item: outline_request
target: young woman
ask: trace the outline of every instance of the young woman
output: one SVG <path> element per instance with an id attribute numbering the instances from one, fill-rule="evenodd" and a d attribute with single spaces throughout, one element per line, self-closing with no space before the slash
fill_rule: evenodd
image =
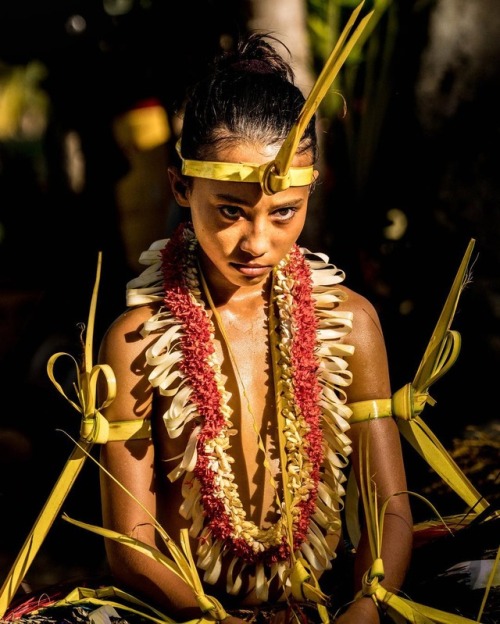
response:
<path id="1" fill-rule="evenodd" d="M 211 72 L 191 90 L 184 110 L 179 166 L 168 169 L 172 190 L 186 218 L 169 240 L 158 241 L 141 257 L 148 269 L 128 285 L 128 309 L 111 325 L 102 342 L 99 361 L 110 366 L 116 375 L 117 397 L 105 411 L 114 435 L 102 450 L 101 462 L 117 481 L 103 473 L 101 484 L 104 526 L 169 554 L 151 519 L 155 518 L 174 542 L 180 543 L 181 530 L 189 529 L 190 547 L 206 593 L 221 603 L 218 618 L 228 623 L 253 620 L 283 622 L 305 617 L 349 623 L 377 623 L 381 617 L 370 595 L 370 583 L 381 582 L 387 590 L 398 592 L 408 567 L 412 541 L 412 522 L 407 495 L 394 496 L 406 489 L 398 428 L 388 412 L 379 409 L 391 396 L 386 350 L 378 315 L 368 300 L 344 285 L 344 274 L 326 259 L 297 246 L 316 179 L 317 142 L 314 116 L 303 133 L 284 177 L 274 160 L 301 113 L 305 98 L 294 84 L 291 66 L 276 51 L 269 36 L 253 34 L 216 60 Z M 202 617 L 204 608 L 197 591 L 159 561 L 114 540 L 106 540 L 109 563 L 116 582 L 180 622 Z M 360 483 L 367 479 L 380 504 L 388 500 L 380 557 L 384 572 L 375 572 L 364 521 L 357 544 L 350 597 L 335 592 L 351 571 L 336 564 L 347 537 L 341 525 L 347 470 L 351 464 Z"/>

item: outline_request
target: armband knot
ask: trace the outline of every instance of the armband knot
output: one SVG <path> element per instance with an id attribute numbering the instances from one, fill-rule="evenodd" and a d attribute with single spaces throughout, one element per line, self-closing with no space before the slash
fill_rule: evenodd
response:
<path id="1" fill-rule="evenodd" d="M 422 412 L 426 403 L 434 404 L 434 400 L 430 397 L 428 393 L 424 393 L 416 394 L 414 389 L 411 383 L 408 383 L 394 393 L 392 397 L 392 411 L 394 416 L 403 420 L 411 420 Z"/>
<path id="2" fill-rule="evenodd" d="M 212 617 L 215 622 L 219 623 L 226 619 L 228 615 L 220 602 L 216 598 L 203 594 L 197 595 L 197 601 L 200 608 L 204 615 L 208 614 Z"/>

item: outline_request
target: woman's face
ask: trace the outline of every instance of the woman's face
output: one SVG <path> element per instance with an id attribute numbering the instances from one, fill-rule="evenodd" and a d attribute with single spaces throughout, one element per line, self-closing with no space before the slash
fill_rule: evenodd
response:
<path id="1" fill-rule="evenodd" d="M 293 187 L 270 196 L 263 193 L 259 183 L 226 182 L 193 177 L 182 204 L 191 208 L 191 218 L 201 250 L 200 260 L 206 277 L 215 286 L 231 290 L 239 287 L 258 286 L 263 284 L 273 269 L 290 250 L 302 231 L 306 217 L 310 187 Z M 257 149 L 248 145 L 238 145 L 216 150 L 210 154 L 210 160 L 225 162 L 247 162 L 259 164 L 269 163 L 277 154 L 276 148 Z M 311 153 L 294 157 L 293 167 L 312 165 Z"/>

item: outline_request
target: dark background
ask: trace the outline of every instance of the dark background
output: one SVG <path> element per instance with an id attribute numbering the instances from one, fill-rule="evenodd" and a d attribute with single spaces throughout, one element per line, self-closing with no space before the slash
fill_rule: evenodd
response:
<path id="1" fill-rule="evenodd" d="M 242 2 L 132 2 L 129 13 L 112 18 L 97 1 L 4 2 L 0 10 L 0 62 L 22 66 L 37 58 L 48 68 L 43 87 L 51 101 L 51 112 L 46 132 L 40 142 L 0 141 L 0 306 L 2 409 L 0 417 L 0 501 L 4 526 L 0 536 L 0 571 L 6 573 L 74 445 L 60 430 L 78 437 L 79 416 L 49 382 L 45 366 L 51 354 L 62 350 L 80 358 L 81 324 L 86 324 L 99 250 L 104 255 L 94 340 L 96 345 L 110 321 L 123 310 L 125 283 L 135 272 L 127 261 L 119 231 L 115 187 L 129 167 L 110 130 L 116 116 L 143 98 L 157 97 L 171 116 L 185 89 L 219 45 L 221 35 L 235 36 L 245 28 L 248 6 Z M 327 168 L 319 194 L 321 231 L 303 242 L 312 249 L 324 251 L 347 273 L 347 284 L 369 296 L 378 309 L 386 335 L 394 390 L 412 380 L 470 238 L 475 238 L 473 279 L 464 292 L 453 325 L 464 338 L 459 362 L 431 389 L 438 405 L 426 408 L 426 421 L 448 448 L 454 448 L 455 441 L 480 432 L 494 458 L 498 449 L 498 411 L 494 390 L 499 379 L 500 249 L 499 98 L 500 57 L 494 43 L 500 38 L 500 9 L 494 2 L 480 1 L 489 28 L 481 30 L 489 54 L 481 59 L 459 50 L 427 103 L 426 116 L 419 107 L 416 88 L 423 69 L 423 54 L 432 46 L 430 24 L 437 3 L 427 2 L 424 11 L 412 12 L 402 3 L 387 110 L 372 167 L 362 189 L 353 189 L 352 175 L 346 166 L 346 135 L 341 119 L 330 125 L 325 141 Z M 34 586 L 105 569 L 100 539 L 57 519 L 27 578 Z M 63 508 L 74 518 L 99 524 L 97 468 L 88 461 Z M 81 193 L 69 189 L 63 166 L 62 137 L 71 129 L 79 134 L 86 165 L 86 185 Z M 406 215 L 408 227 L 398 240 L 386 239 L 387 211 L 395 207 Z M 413 452 L 408 452 L 409 483 L 426 487 L 433 477 Z M 486 454 L 486 468 L 473 474 L 488 491 L 496 492 L 497 461 Z M 84 16 L 87 28 L 79 34 L 71 30 L 68 19 L 77 14 Z M 436 496 L 453 510 L 462 506 L 439 490 Z M 61 372 L 63 385 L 70 391 L 73 378 L 71 369 Z M 44 164 L 43 176 L 34 166 L 41 158 Z M 156 238 L 168 235 L 167 206 L 164 230 Z"/>

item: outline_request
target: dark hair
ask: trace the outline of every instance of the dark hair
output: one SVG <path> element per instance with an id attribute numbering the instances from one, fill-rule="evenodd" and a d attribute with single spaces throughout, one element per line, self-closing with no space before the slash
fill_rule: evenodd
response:
<path id="1" fill-rule="evenodd" d="M 305 99 L 299 88 L 294 84 L 294 74 L 291 67 L 269 42 L 271 40 L 281 45 L 289 52 L 285 45 L 268 33 L 258 33 L 254 32 L 237 42 L 235 48 L 216 57 L 207 76 L 192 87 L 187 96 L 183 120 L 181 152 L 185 159 L 207 159 L 211 148 L 216 144 L 237 142 L 260 143 L 280 146 L 297 120 L 302 109 Z M 317 157 L 317 141 L 314 116 L 305 131 L 299 147 L 299 154 L 311 149 L 314 161 Z"/>

